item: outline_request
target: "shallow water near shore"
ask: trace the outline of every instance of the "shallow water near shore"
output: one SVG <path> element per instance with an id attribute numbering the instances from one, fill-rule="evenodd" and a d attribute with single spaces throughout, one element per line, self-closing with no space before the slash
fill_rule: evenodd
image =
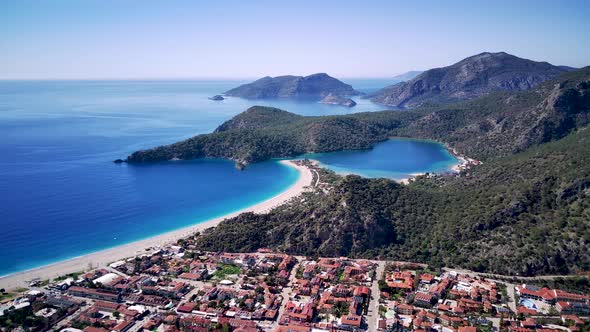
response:
<path id="1" fill-rule="evenodd" d="M 385 108 L 363 99 L 353 108 L 283 100 L 255 101 L 231 98 L 218 102 L 207 98 L 239 85 L 244 81 L 0 81 L 0 229 L 2 233 L 0 244 L 0 276 L 37 267 L 157 235 L 227 214 L 266 200 L 285 190 L 298 180 L 298 172 L 273 160 L 250 166 L 244 171 L 238 171 L 232 162 L 221 160 L 205 160 L 170 162 L 145 165 L 113 164 L 112 160 L 124 157 L 133 151 L 173 142 L 213 130 L 224 121 L 254 105 L 269 105 L 304 115 L 322 115 L 381 110 Z M 388 84 L 381 81 L 362 80 L 358 83 L 368 91 Z"/>
<path id="2" fill-rule="evenodd" d="M 407 179 L 417 174 L 430 173 L 442 173 L 449 172 L 452 166 L 457 164 L 457 159 L 441 144 L 432 141 L 403 139 L 391 139 L 378 144 L 374 148 L 369 150 L 306 154 L 300 157 L 317 160 L 322 166 L 332 170 L 339 174 L 355 174 L 370 178 L 387 178 L 397 180 Z"/>

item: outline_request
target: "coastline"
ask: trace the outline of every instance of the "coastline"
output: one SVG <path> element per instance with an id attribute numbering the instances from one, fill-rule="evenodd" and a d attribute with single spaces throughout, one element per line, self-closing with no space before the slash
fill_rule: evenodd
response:
<path id="1" fill-rule="evenodd" d="M 451 166 L 448 170 L 450 174 L 459 175 L 463 171 L 467 170 L 473 166 L 480 165 L 482 162 L 478 160 L 464 156 L 458 153 L 456 149 L 449 146 L 448 144 L 435 141 L 433 141 L 443 145 L 448 152 L 456 159 L 456 163 Z M 426 175 L 423 171 L 422 173 L 412 173 L 409 177 L 397 180 L 395 181 L 404 185 L 408 185 L 412 181 L 418 176 Z"/>
<path id="2" fill-rule="evenodd" d="M 299 173 L 299 179 L 286 190 L 271 198 L 249 207 L 209 220 L 193 225 L 145 239 L 69 259 L 32 269 L 0 277 L 0 288 L 10 289 L 29 286 L 26 281 L 38 278 L 42 280 L 55 278 L 67 274 L 104 266 L 115 261 L 125 259 L 146 252 L 146 248 L 163 246 L 195 233 L 217 225 L 223 220 L 232 218 L 242 213 L 251 212 L 260 214 L 265 213 L 299 195 L 312 183 L 313 176 L 308 168 L 287 160 L 278 161 L 289 167 L 295 168 Z"/>

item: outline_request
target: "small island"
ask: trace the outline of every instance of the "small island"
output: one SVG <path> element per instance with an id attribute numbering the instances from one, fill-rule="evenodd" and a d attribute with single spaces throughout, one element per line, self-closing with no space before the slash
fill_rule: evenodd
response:
<path id="1" fill-rule="evenodd" d="M 331 92 L 318 103 L 332 105 L 336 105 L 348 107 L 352 107 L 356 106 L 356 102 L 353 100 L 349 98 L 332 94 Z"/>
<path id="2" fill-rule="evenodd" d="M 212 97 L 207 98 L 214 101 L 221 101 L 225 99 L 222 95 L 216 95 Z"/>
<path id="3" fill-rule="evenodd" d="M 324 73 L 318 73 L 307 76 L 295 76 L 291 75 L 272 77 L 265 77 L 250 83 L 245 84 L 225 92 L 225 95 L 230 96 L 251 99 L 286 98 L 301 98 L 315 100 L 320 100 L 330 94 L 338 96 L 351 96 L 360 95 L 361 93 L 353 89 L 352 86 L 341 81 Z"/>

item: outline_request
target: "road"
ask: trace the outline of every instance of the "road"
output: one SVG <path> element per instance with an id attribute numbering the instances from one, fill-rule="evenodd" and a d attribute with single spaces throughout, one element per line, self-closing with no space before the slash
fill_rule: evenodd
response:
<path id="1" fill-rule="evenodd" d="M 128 332 L 137 332 L 142 330 L 144 325 L 150 320 L 150 315 L 146 315 L 141 321 L 136 321 L 134 325 L 129 328 L 130 329 L 126 331 Z"/>
<path id="2" fill-rule="evenodd" d="M 303 257 L 296 257 L 298 262 L 292 269 L 290 273 L 289 280 L 288 284 L 283 288 L 281 293 L 282 299 L 280 307 L 278 311 L 277 318 L 278 319 L 274 320 L 268 331 L 274 331 L 278 325 L 278 322 L 281 316 L 283 315 L 286 305 L 290 298 L 290 294 L 292 293 L 293 285 L 296 279 L 296 273 L 302 261 Z"/>
<path id="3" fill-rule="evenodd" d="M 503 282 L 506 286 L 508 299 L 506 299 L 508 305 L 511 311 L 512 310 L 516 315 L 517 311 L 516 301 L 515 290 L 515 285 L 509 283 Z M 493 280 L 496 282 L 501 282 L 499 281 Z"/>
<path id="4" fill-rule="evenodd" d="M 379 288 L 378 281 L 381 278 L 385 268 L 385 261 L 377 261 L 377 265 L 375 278 L 372 283 L 371 288 L 371 300 L 366 318 L 366 320 L 368 327 L 367 331 L 377 331 L 379 316 L 379 306 L 380 292 Z"/>
<path id="5" fill-rule="evenodd" d="M 528 280 L 552 280 L 558 278 L 568 278 L 584 276 L 585 275 L 544 275 L 525 277 L 527 276 L 515 276 L 503 275 L 488 273 L 483 273 L 467 270 L 456 268 L 446 268 L 442 268 L 443 271 L 455 271 L 462 274 L 475 275 L 485 277 L 489 279 L 491 278 L 506 279 L 510 279 L 514 278 L 525 281 Z M 498 282 L 506 282 L 501 280 Z"/>

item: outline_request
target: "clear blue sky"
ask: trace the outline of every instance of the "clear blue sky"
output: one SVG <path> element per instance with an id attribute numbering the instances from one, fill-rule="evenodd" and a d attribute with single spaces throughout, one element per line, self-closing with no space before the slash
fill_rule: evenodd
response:
<path id="1" fill-rule="evenodd" d="M 233 1 L 59 0 L 2 0 L 0 4 L 0 78 L 252 78 L 266 75 L 303 74 L 326 72 L 337 77 L 385 77 L 415 69 L 421 70 L 448 65 L 468 56 L 485 51 L 504 51 L 530 59 L 577 67 L 590 65 L 590 1 L 527 1 L 418 1 L 407 4 L 400 1 Z"/>

